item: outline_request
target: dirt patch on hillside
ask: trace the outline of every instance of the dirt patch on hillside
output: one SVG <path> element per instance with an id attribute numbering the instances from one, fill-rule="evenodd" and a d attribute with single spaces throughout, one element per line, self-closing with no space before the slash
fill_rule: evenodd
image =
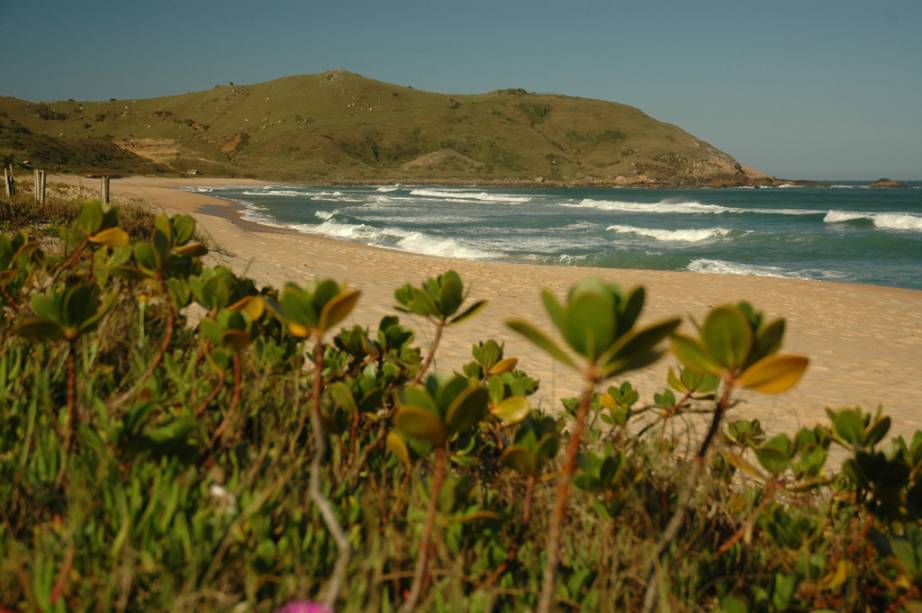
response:
<path id="1" fill-rule="evenodd" d="M 116 145 L 141 157 L 148 159 L 157 163 L 168 163 L 180 156 L 180 148 L 173 139 L 164 139 L 142 138 L 122 141 L 116 141 Z"/>

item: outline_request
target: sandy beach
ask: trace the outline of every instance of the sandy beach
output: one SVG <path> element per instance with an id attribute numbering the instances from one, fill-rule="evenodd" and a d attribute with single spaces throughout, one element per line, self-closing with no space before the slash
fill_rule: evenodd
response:
<path id="1" fill-rule="evenodd" d="M 478 317 L 447 331 L 437 361 L 438 369 L 452 369 L 469 359 L 471 343 L 491 337 L 506 342 L 507 355 L 520 357 L 520 367 L 542 381 L 537 401 L 547 406 L 578 391 L 578 379 L 509 331 L 503 323 L 509 316 L 525 317 L 551 330 L 537 293 L 543 286 L 561 295 L 577 280 L 592 275 L 627 286 L 645 285 L 648 292 L 647 321 L 670 315 L 702 317 L 711 306 L 747 299 L 771 317 L 782 316 L 789 322 L 784 351 L 807 354 L 812 360 L 806 376 L 792 392 L 776 397 L 748 394 L 734 411 L 739 416 L 760 418 L 768 431 L 787 430 L 825 419 L 825 407 L 860 406 L 870 410 L 881 404 L 894 421 L 894 432 L 905 434 L 922 428 L 922 298 L 922 292 L 896 288 L 789 279 L 697 273 L 531 265 L 427 257 L 265 227 L 241 220 L 235 203 L 180 189 L 185 186 L 256 185 L 258 181 L 227 179 L 170 179 L 135 177 L 111 181 L 113 198 L 143 201 L 159 208 L 192 214 L 217 248 L 208 258 L 264 283 L 305 282 L 316 277 L 335 277 L 364 291 L 354 321 L 373 327 L 382 316 L 393 311 L 393 289 L 407 281 L 415 283 L 450 268 L 460 272 L 474 298 L 488 298 L 490 304 Z M 647 400 L 664 386 L 664 374 L 674 360 L 668 357 L 653 367 L 627 376 Z M 71 176 L 53 176 L 52 181 L 96 189 L 97 181 Z M 424 346 L 432 333 L 422 321 L 410 322 Z"/>

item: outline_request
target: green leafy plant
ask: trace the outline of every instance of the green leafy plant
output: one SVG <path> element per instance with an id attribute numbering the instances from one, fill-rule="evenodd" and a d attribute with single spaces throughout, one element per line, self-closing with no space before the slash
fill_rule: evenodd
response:
<path id="1" fill-rule="evenodd" d="M 526 488 L 522 508 L 522 523 L 528 525 L 530 518 L 534 489 L 542 472 L 558 453 L 560 422 L 552 418 L 533 412 L 519 424 L 513 442 L 503 450 L 500 460 L 503 464 L 526 477 Z"/>
<path id="2" fill-rule="evenodd" d="M 315 447 L 311 464 L 309 490 L 311 498 L 320 510 L 327 528 L 334 537 L 339 551 L 335 570 L 324 600 L 330 607 L 336 601 L 343 582 L 351 551 L 351 546 L 327 498 L 321 490 L 321 465 L 326 447 L 320 409 L 323 378 L 324 336 L 335 326 L 349 316 L 361 296 L 360 291 L 347 288 L 330 279 L 324 279 L 311 284 L 304 288 L 291 283 L 285 286 L 278 303 L 270 302 L 276 315 L 285 323 L 290 333 L 299 338 L 314 338 L 314 371 L 311 407 L 311 422 Z"/>
<path id="3" fill-rule="evenodd" d="M 111 305 L 111 299 L 101 302 L 95 287 L 81 284 L 73 284 L 67 287 L 52 290 L 46 294 L 37 294 L 32 297 L 31 304 L 34 316 L 26 318 L 13 328 L 14 333 L 33 341 L 63 341 L 66 345 L 66 423 L 63 434 L 65 455 L 70 449 L 74 430 L 78 421 L 77 404 L 77 385 L 76 380 L 78 343 L 81 336 L 94 329 Z M 59 478 L 63 477 L 66 464 L 62 462 Z"/>
<path id="4" fill-rule="evenodd" d="M 543 613 L 549 611 L 552 605 L 561 528 L 566 512 L 570 481 L 575 468 L 581 438 L 592 397 L 599 382 L 655 362 L 663 354 L 657 345 L 678 327 L 679 319 L 667 319 L 634 331 L 644 305 L 645 293 L 642 287 L 625 293 L 618 286 L 595 279 L 589 279 L 572 288 L 564 305 L 552 294 L 545 290 L 542 294 L 544 305 L 553 323 L 574 353 L 585 363 L 581 366 L 552 339 L 527 322 L 520 320 L 510 320 L 507 324 L 564 365 L 582 372 L 585 387 L 566 450 L 565 462 L 558 484 L 555 505 L 552 512 L 548 537 L 548 555 L 538 610 Z"/>
<path id="5" fill-rule="evenodd" d="M 410 313 L 424 318 L 432 324 L 435 330 L 431 347 L 413 382 L 420 383 L 431 365 L 445 328 L 450 325 L 458 324 L 473 316 L 487 304 L 485 300 L 474 301 L 462 311 L 459 311 L 467 299 L 462 280 L 456 272 L 450 271 L 428 279 L 419 287 L 407 284 L 395 291 L 395 298 L 398 302 L 397 309 L 402 312 Z"/>
<path id="6" fill-rule="evenodd" d="M 674 512 L 660 539 L 648 572 L 648 587 L 644 601 L 644 611 L 651 611 L 655 603 L 658 582 L 653 579 L 654 566 L 662 559 L 681 527 L 689 506 L 689 501 L 696 487 L 727 410 L 731 407 L 733 391 L 739 387 L 769 394 L 783 393 L 795 385 L 806 370 L 808 359 L 804 356 L 778 353 L 781 347 L 785 330 L 785 320 L 780 318 L 766 323 L 764 315 L 746 302 L 735 305 L 723 305 L 712 309 L 698 328 L 699 339 L 676 333 L 672 336 L 673 351 L 685 368 L 702 377 L 709 375 L 719 377 L 722 384 L 720 398 L 716 403 L 708 429 L 700 444 Z"/>
<path id="7" fill-rule="evenodd" d="M 404 388 L 400 395 L 394 423 L 396 428 L 403 436 L 427 442 L 435 452 L 435 462 L 430 486 L 429 503 L 412 584 L 404 609 L 408 611 L 414 610 L 421 593 L 427 563 L 429 544 L 435 519 L 437 503 L 445 477 L 449 451 L 449 441 L 458 434 L 477 425 L 488 413 L 489 392 L 481 384 L 461 376 L 429 375 L 423 385 L 415 384 Z M 410 452 L 409 447 L 401 446 L 403 438 L 395 437 L 388 441 L 403 462 L 409 464 Z"/>
<path id="8" fill-rule="evenodd" d="M 27 232 L 21 231 L 11 236 L 0 235 L 0 300 L 0 304 L 11 309 L 15 312 L 20 312 L 19 300 L 15 297 L 26 281 L 30 273 L 30 266 L 34 260 L 41 255 L 37 244 L 30 240 Z M 4 309 L 0 309 L 1 316 Z"/>
<path id="9" fill-rule="evenodd" d="M 727 420 L 742 392 L 779 392 L 794 383 L 804 361 L 779 354 L 783 328 L 744 304 L 715 309 L 692 336 L 674 337 L 680 365 L 649 391 L 617 376 L 657 359 L 676 319 L 646 328 L 637 324 L 644 296 L 591 280 L 579 285 L 564 302 L 544 297 L 561 341 L 525 323 L 512 325 L 582 377 L 583 394 L 551 407 L 524 369 L 532 355 L 507 356 L 502 342 L 478 341 L 457 374 L 429 374 L 413 332 L 390 314 L 375 327 L 341 326 L 358 302 L 358 292 L 330 279 L 278 290 L 201 262 L 190 219 L 140 215 L 131 227 L 107 212 L 97 224 L 72 203 L 26 234 L 0 235 L 0 280 L 14 301 L 3 298 L 0 340 L 0 603 L 15 610 L 273 609 L 309 598 L 343 610 L 446 609 L 516 611 L 540 608 L 550 562 L 549 534 L 558 529 L 560 548 L 551 600 L 563 608 L 637 610 L 649 603 L 673 610 L 883 610 L 915 607 L 922 597 L 918 524 L 922 515 L 922 432 L 907 438 L 890 433 L 900 423 L 857 407 L 831 408 L 825 421 L 791 432 L 766 432 L 758 418 Z M 424 318 L 446 326 L 466 311 L 461 279 L 447 273 L 401 295 L 436 305 Z M 127 244 L 88 239 L 116 226 L 131 234 Z M 699 440 L 693 424 L 704 417 L 715 431 Z M 571 507 L 571 521 L 533 510 Z M 113 403 L 127 389 L 137 390 L 122 407 Z M 572 486 L 568 505 L 559 494 L 562 482 Z M 162 338 L 171 315 L 176 321 L 167 341 Z M 25 206 L 15 214 L 48 214 Z"/>

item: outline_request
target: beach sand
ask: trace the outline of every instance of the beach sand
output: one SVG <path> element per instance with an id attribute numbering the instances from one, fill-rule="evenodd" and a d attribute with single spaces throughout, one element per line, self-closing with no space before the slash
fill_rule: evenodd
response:
<path id="1" fill-rule="evenodd" d="M 489 305 L 477 317 L 446 331 L 436 364 L 437 369 L 455 369 L 470 358 L 470 347 L 476 340 L 491 338 L 506 342 L 506 355 L 520 357 L 520 368 L 542 381 L 537 403 L 545 407 L 556 406 L 557 399 L 578 394 L 579 379 L 506 328 L 503 322 L 510 317 L 525 317 L 548 331 L 552 329 L 540 302 L 539 289 L 547 288 L 561 296 L 582 277 L 595 276 L 627 286 L 644 285 L 647 289 L 646 322 L 671 315 L 684 316 L 689 331 L 688 315 L 701 320 L 711 306 L 747 299 L 771 318 L 784 316 L 788 324 L 784 351 L 807 354 L 812 362 L 798 387 L 780 397 L 746 393 L 731 415 L 760 419 L 768 432 L 786 431 L 825 420 L 825 407 L 861 406 L 870 411 L 881 405 L 893 419 L 893 431 L 905 435 L 922 428 L 922 291 L 815 281 L 698 273 L 532 265 L 462 260 L 422 256 L 269 228 L 240 220 L 236 204 L 203 194 L 179 190 L 185 186 L 257 185 L 258 181 L 227 179 L 171 179 L 136 177 L 111 181 L 113 198 L 142 201 L 167 210 L 193 214 L 201 229 L 220 248 L 208 257 L 264 284 L 303 283 L 318 277 L 332 277 L 362 289 L 363 295 L 353 320 L 374 327 L 382 316 L 393 313 L 393 289 L 406 282 L 416 283 L 451 268 L 460 272 L 473 298 L 489 299 Z M 675 360 L 668 357 L 653 367 L 626 375 L 646 400 L 665 386 L 665 371 Z M 97 181 L 70 176 L 54 176 L 52 181 L 96 189 Z M 419 341 L 425 348 L 432 334 L 424 322 L 410 319 Z"/>

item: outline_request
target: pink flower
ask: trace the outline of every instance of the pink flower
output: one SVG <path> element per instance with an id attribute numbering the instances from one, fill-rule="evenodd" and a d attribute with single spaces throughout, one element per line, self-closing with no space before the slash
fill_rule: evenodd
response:
<path id="1" fill-rule="evenodd" d="M 325 604 L 307 601 L 293 601 L 275 610 L 275 613 L 333 613 L 333 609 Z"/>

